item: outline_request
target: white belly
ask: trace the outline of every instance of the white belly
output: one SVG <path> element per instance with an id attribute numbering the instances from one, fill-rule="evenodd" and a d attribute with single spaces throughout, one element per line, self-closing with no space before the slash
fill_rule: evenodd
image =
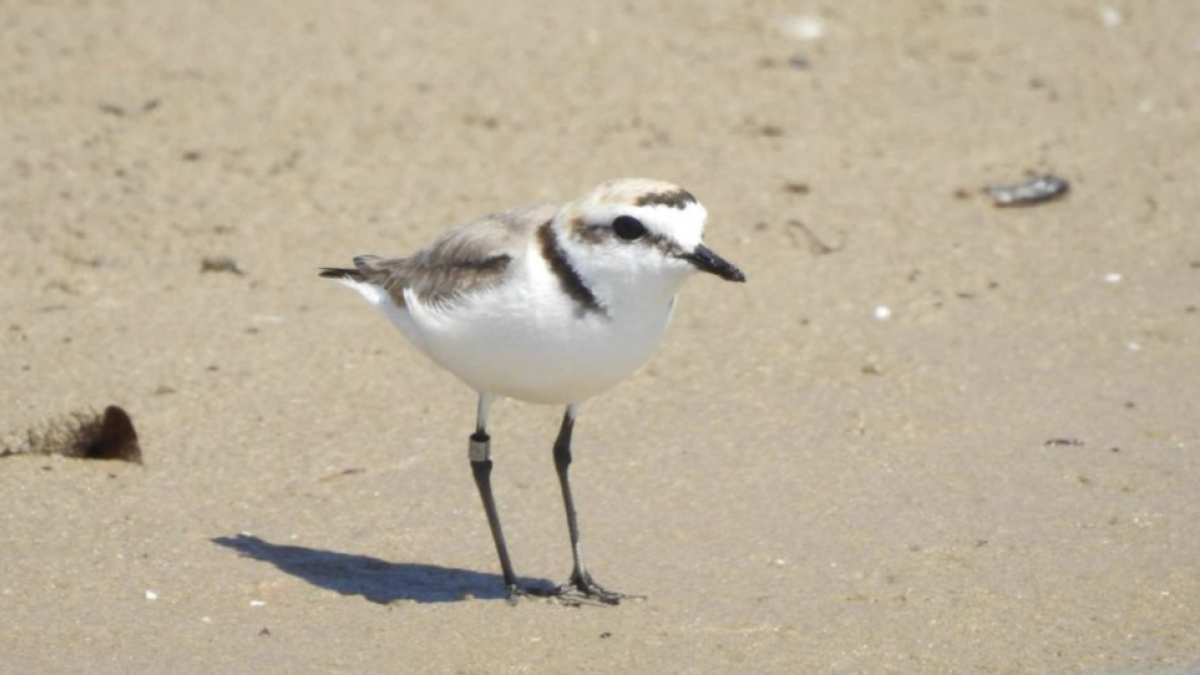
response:
<path id="1" fill-rule="evenodd" d="M 558 289 L 554 279 L 534 271 L 520 284 L 510 283 L 444 308 L 426 305 L 415 297 L 406 297 L 406 306 L 398 309 L 389 299 L 381 298 L 386 313 L 408 338 L 434 360 L 476 390 L 534 403 L 562 405 L 581 402 L 605 391 L 632 374 L 650 358 L 666 331 L 674 305 L 674 295 L 661 295 L 659 301 L 610 308 L 608 317 L 593 313 L 579 316 L 578 306 Z"/>

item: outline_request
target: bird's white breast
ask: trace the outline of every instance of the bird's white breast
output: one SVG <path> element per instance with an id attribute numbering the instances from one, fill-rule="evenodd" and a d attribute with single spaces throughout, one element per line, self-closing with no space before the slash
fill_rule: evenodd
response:
<path id="1" fill-rule="evenodd" d="M 578 403 L 597 395 L 629 376 L 648 360 L 666 332 L 674 304 L 674 291 L 647 298 L 636 298 L 606 306 L 607 314 L 581 312 L 579 305 L 562 291 L 558 281 L 532 244 L 526 254 L 515 259 L 502 284 L 444 306 L 426 304 L 410 292 L 405 293 L 405 307 L 398 307 L 384 294 L 376 303 L 415 345 L 474 389 L 534 403 L 553 404 Z"/>

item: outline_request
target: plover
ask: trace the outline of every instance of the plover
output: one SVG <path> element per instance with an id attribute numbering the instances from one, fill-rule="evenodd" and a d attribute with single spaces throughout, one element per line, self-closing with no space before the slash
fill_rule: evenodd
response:
<path id="1" fill-rule="evenodd" d="M 520 586 L 508 554 L 489 478 L 493 467 L 487 424 L 489 409 L 497 396 L 566 407 L 552 452 L 565 506 L 574 566 L 570 579 L 552 594 L 584 597 L 615 605 L 624 595 L 600 587 L 585 567 L 568 473 L 572 433 L 579 405 L 628 377 L 647 361 L 665 334 L 681 285 L 695 271 L 704 271 L 729 281 L 744 282 L 744 274 L 701 242 L 708 212 L 691 193 L 674 184 L 646 179 L 622 179 L 603 183 L 579 200 L 564 204 L 544 204 L 488 215 L 452 230 L 409 257 L 388 259 L 365 255 L 354 258 L 355 268 L 323 268 L 319 276 L 342 281 L 379 308 L 417 348 L 479 393 L 475 430 L 469 439 L 469 460 L 491 531 L 510 599 L 537 592 Z"/>

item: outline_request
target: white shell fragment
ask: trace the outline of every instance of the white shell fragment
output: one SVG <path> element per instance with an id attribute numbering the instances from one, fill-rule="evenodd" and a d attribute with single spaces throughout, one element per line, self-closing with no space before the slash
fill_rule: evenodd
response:
<path id="1" fill-rule="evenodd" d="M 984 191 L 992 197 L 993 204 L 999 207 L 1026 206 L 1038 204 L 1061 198 L 1069 191 L 1070 185 L 1066 180 L 1050 174 L 1042 174 L 1034 177 L 1022 184 L 1015 186 L 985 186 Z"/>
<path id="2" fill-rule="evenodd" d="M 811 15 L 795 15 L 781 18 L 778 23 L 781 30 L 787 35 L 801 41 L 811 41 L 821 39 L 825 34 L 826 30 L 824 22 L 819 17 Z"/>

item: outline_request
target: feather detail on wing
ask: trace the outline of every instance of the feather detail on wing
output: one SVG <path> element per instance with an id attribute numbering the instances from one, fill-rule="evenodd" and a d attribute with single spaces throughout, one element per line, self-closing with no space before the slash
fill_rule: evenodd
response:
<path id="1" fill-rule="evenodd" d="M 424 303 L 439 305 L 453 303 L 457 298 L 489 288 L 502 279 L 514 258 L 524 255 L 535 228 L 552 219 L 558 209 L 557 205 L 546 204 L 490 215 L 452 230 L 407 258 L 385 259 L 374 256 L 358 256 L 354 260 L 357 269 L 324 268 L 320 276 L 360 283 L 366 283 L 383 288 L 398 307 L 405 304 L 404 294 L 407 289 Z"/>

